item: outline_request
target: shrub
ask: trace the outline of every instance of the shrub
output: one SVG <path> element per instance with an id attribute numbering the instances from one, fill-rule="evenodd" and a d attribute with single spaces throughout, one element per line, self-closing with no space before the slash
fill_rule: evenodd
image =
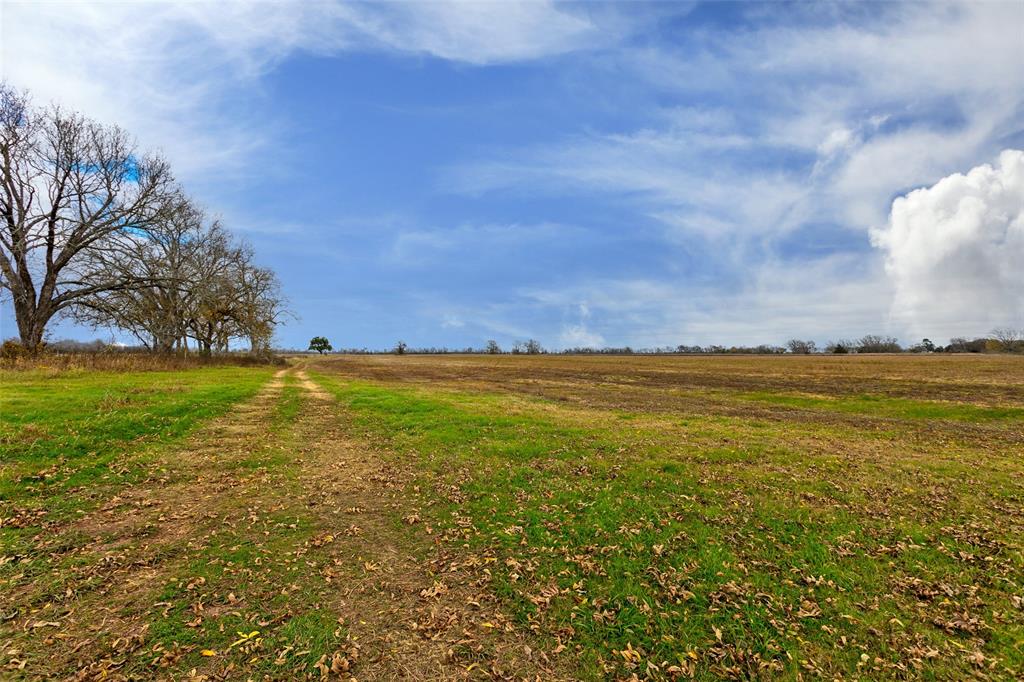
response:
<path id="1" fill-rule="evenodd" d="M 848 340 L 839 340 L 835 341 L 830 341 L 826 346 L 826 352 L 833 354 L 847 354 L 853 352 L 855 347 L 853 342 Z"/>
<path id="2" fill-rule="evenodd" d="M 950 340 L 950 344 L 947 347 L 947 352 L 956 353 L 981 353 L 985 351 L 987 343 L 987 339 L 983 338 L 978 338 L 971 340 L 961 337 L 955 337 Z"/>
<path id="3" fill-rule="evenodd" d="M 0 355 L 0 368 L 17 371 L 43 369 L 60 372 L 67 371 L 99 371 L 122 372 L 149 371 L 172 371 L 204 367 L 229 365 L 237 366 L 285 365 L 284 359 L 269 352 L 255 354 L 244 352 L 206 354 L 192 353 L 157 354 L 147 351 L 110 349 L 100 352 L 81 352 L 67 353 L 43 352 L 32 354 L 22 347 L 23 352 L 15 356 Z M 12 345 L 6 341 L 1 348 L 5 350 Z"/>
<path id="4" fill-rule="evenodd" d="M 0 359 L 7 361 L 13 361 L 28 356 L 30 351 L 16 339 L 7 339 L 0 346 Z"/>

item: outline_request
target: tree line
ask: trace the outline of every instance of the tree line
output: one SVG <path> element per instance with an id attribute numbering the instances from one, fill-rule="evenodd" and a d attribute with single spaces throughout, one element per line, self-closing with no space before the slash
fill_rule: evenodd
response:
<path id="1" fill-rule="evenodd" d="M 892 336 L 866 335 L 858 339 L 830 341 L 822 349 L 812 340 L 791 339 L 783 346 L 764 344 L 754 346 L 690 345 L 665 346 L 652 348 L 614 347 L 575 347 L 548 351 L 537 340 L 516 341 L 506 350 L 494 340 L 488 340 L 483 347 L 468 346 L 464 348 L 430 347 L 413 348 L 403 341 L 398 342 L 389 350 L 374 350 L 365 348 L 344 348 L 336 351 L 343 354 L 416 354 L 420 355 L 443 354 L 502 354 L 635 355 L 747 354 L 752 355 L 770 355 L 787 354 L 806 355 L 820 353 L 833 354 L 908 353 L 966 353 L 1001 352 L 1024 353 L 1024 330 L 1003 328 L 995 330 L 988 336 L 971 339 L 956 336 L 945 346 L 935 344 L 927 338 L 916 344 L 904 347 Z M 318 336 L 312 339 L 307 350 L 322 353 L 335 351 L 326 337 Z"/>
<path id="2" fill-rule="evenodd" d="M 256 264 L 253 249 L 204 212 L 175 181 L 168 162 L 158 154 L 141 152 L 132 137 L 118 126 L 103 124 L 58 106 L 36 107 L 28 95 L 0 82 L 0 162 L 3 186 L 0 190 L 0 293 L 12 301 L 21 344 L 32 353 L 41 349 L 48 324 L 59 315 L 96 327 L 124 329 L 152 352 L 170 352 L 192 348 L 204 353 L 227 350 L 232 341 L 243 340 L 256 352 L 270 349 L 274 328 L 288 312 L 275 272 Z"/>

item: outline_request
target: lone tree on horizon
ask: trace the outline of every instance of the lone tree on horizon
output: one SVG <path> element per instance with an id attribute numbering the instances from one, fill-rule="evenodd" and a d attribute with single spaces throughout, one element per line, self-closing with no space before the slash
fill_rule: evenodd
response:
<path id="1" fill-rule="evenodd" d="M 327 338 L 322 336 L 318 336 L 312 338 L 309 344 L 308 350 L 315 351 L 321 354 L 334 350 Z"/>

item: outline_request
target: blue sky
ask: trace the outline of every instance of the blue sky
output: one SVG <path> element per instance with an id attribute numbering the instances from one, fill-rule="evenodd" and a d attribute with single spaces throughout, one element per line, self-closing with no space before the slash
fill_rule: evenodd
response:
<path id="1" fill-rule="evenodd" d="M 1016 156 L 1000 154 L 1024 147 L 1024 4 L 491 3 L 341 4 L 327 3 L 235 4 L 3 4 L 3 76 L 36 95 L 123 125 L 171 159 L 181 180 L 211 213 L 255 245 L 261 262 L 276 269 L 299 320 L 279 331 L 280 343 L 302 347 L 312 335 L 327 335 L 336 346 L 383 348 L 402 338 L 413 346 L 463 346 L 535 338 L 548 347 L 782 342 L 795 335 L 819 340 L 886 332 L 908 340 L 984 333 L 996 326 L 1024 326 L 1019 268 L 1024 261 L 1024 195 Z M 61 323 L 51 336 L 87 338 L 110 335 Z M 9 306 L 2 314 L 3 336 L 14 334 Z"/>

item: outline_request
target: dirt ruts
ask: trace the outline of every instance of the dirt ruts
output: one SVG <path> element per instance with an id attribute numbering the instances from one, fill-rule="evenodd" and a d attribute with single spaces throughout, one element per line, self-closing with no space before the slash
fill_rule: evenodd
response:
<path id="1" fill-rule="evenodd" d="M 345 639 L 338 652 L 307 669 L 283 667 L 280 679 L 327 676 L 336 679 L 555 678 L 516 630 L 494 626 L 506 621 L 475 576 L 459 570 L 460 560 L 435 542 L 406 491 L 414 473 L 389 453 L 379 451 L 355 437 L 338 402 L 300 366 L 278 371 L 255 397 L 193 433 L 182 446 L 169 449 L 146 463 L 148 475 L 136 484 L 120 490 L 78 520 L 51 528 L 36 550 L 50 553 L 52 562 L 73 566 L 59 586 L 43 579 L 27 580 L 15 591 L 0 597 L 0 612 L 21 614 L 3 625 L 0 643 L 15 653 L 7 672 L 24 679 L 138 679 L 141 660 L 156 660 L 140 674 L 169 679 L 188 674 L 209 679 L 247 679 L 245 667 L 210 654 L 191 670 L 178 669 L 198 654 L 196 647 L 177 648 L 153 635 L 154 614 L 174 608 L 160 596 L 168 585 L 181 580 L 198 557 L 215 556 L 214 544 L 228 532 L 260 549 L 273 540 L 273 527 L 257 521 L 278 513 L 294 514 L 310 531 L 289 539 L 291 550 L 278 556 L 264 551 L 259 576 L 276 576 L 301 559 L 311 574 L 260 587 L 267 593 L 309 594 L 305 601 L 294 596 L 278 621 L 260 628 L 264 637 L 294 618 L 316 612 L 339 624 Z M 300 407 L 282 426 L 279 415 L 286 384 L 301 387 Z M 199 598 L 191 607 L 196 624 L 243 604 L 216 606 Z M 271 449 L 277 458 L 276 466 L 246 464 L 257 453 Z"/>

